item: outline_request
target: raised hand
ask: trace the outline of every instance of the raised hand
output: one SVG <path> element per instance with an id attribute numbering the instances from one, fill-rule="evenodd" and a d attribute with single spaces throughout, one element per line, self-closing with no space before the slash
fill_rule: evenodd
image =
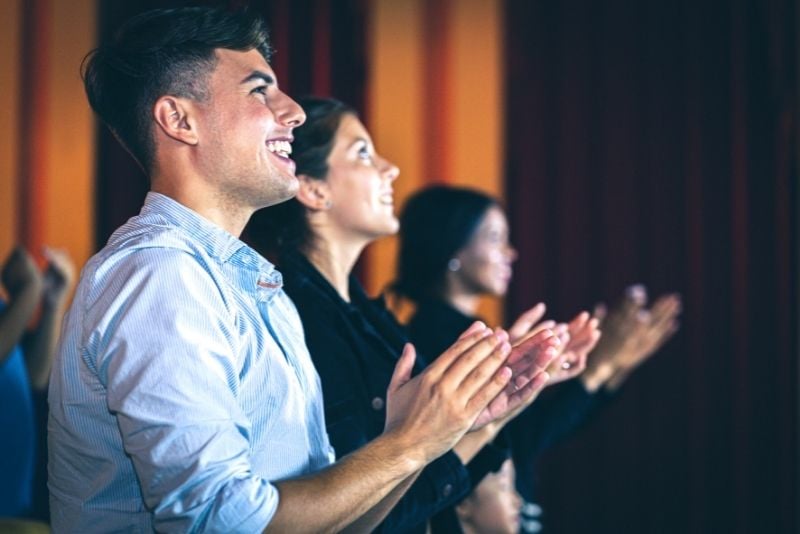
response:
<path id="1" fill-rule="evenodd" d="M 512 379 L 506 388 L 484 411 L 473 426 L 473 430 L 492 428 L 493 436 L 506 424 L 529 406 L 549 383 L 550 376 L 547 370 L 562 354 L 568 334 L 559 335 L 556 331 L 547 329 L 528 336 L 512 348 L 512 352 L 507 362 L 512 369 Z"/>
<path id="2" fill-rule="evenodd" d="M 601 322 L 603 336 L 590 358 L 589 366 L 605 367 L 609 388 L 617 387 L 632 371 L 656 352 L 678 329 L 678 316 L 681 310 L 680 297 L 676 294 L 670 294 L 659 297 L 651 308 L 647 308 L 647 294 L 643 286 L 633 286 L 627 290 L 621 302 L 608 313 L 602 306 L 597 309 L 596 316 Z"/>
<path id="3" fill-rule="evenodd" d="M 650 309 L 642 309 L 637 312 L 633 327 L 628 329 L 626 338 L 619 355 L 613 359 L 619 369 L 631 370 L 639 365 L 655 353 L 668 340 L 676 333 L 679 327 L 678 316 L 681 310 L 681 304 L 680 297 L 676 294 L 670 294 L 659 297 Z"/>
<path id="4" fill-rule="evenodd" d="M 67 252 L 62 249 L 44 247 L 44 256 L 49 262 L 44 274 L 44 298 L 46 303 L 57 305 L 63 304 L 75 281 L 75 267 Z"/>
<path id="5" fill-rule="evenodd" d="M 526 338 L 546 329 L 552 329 L 556 326 L 555 322 L 551 320 L 540 322 L 546 310 L 545 303 L 539 303 L 521 314 L 508 330 L 510 340 L 512 344 L 516 344 Z"/>
<path id="6" fill-rule="evenodd" d="M 473 426 L 473 431 L 487 424 L 499 420 L 508 421 L 532 403 L 541 391 L 548 383 L 550 377 L 547 371 L 548 366 L 560 355 L 564 344 L 561 337 L 551 330 L 546 329 L 528 337 L 513 347 L 506 363 L 512 371 L 512 378 L 508 385 L 487 407 L 478 418 Z"/>
<path id="7" fill-rule="evenodd" d="M 17 247 L 11 253 L 2 269 L 0 276 L 3 284 L 12 301 L 22 293 L 28 291 L 38 294 L 42 287 L 42 277 L 33 259 L 27 251 L 21 247 Z"/>
<path id="8" fill-rule="evenodd" d="M 571 379 L 581 374 L 586 368 L 588 355 L 595 347 L 602 335 L 598 327 L 599 321 L 587 312 L 580 312 L 570 323 L 558 325 L 555 330 L 563 342 L 563 350 L 560 356 L 554 359 L 547 370 L 550 377 L 547 386 Z"/>
<path id="9" fill-rule="evenodd" d="M 487 407 L 506 387 L 511 377 L 511 369 L 505 364 L 511 349 L 506 331 L 493 332 L 480 322 L 472 326 L 444 353 L 416 377 L 410 378 L 416 354 L 412 345 L 407 344 L 397 364 L 387 392 L 387 411 L 385 433 L 400 432 L 424 454 L 424 462 L 430 461 L 450 449 L 474 424 Z"/>

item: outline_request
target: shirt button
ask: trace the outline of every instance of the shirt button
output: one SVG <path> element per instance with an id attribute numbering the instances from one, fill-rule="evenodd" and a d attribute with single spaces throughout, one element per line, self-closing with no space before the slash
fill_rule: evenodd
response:
<path id="1" fill-rule="evenodd" d="M 442 489 L 442 496 L 445 498 L 449 497 L 453 490 L 453 485 L 448 483 L 447 485 L 446 483 Z"/>
<path id="2" fill-rule="evenodd" d="M 384 400 L 380 397 L 375 397 L 371 402 L 372 408 L 377 411 L 381 410 L 384 406 Z"/>

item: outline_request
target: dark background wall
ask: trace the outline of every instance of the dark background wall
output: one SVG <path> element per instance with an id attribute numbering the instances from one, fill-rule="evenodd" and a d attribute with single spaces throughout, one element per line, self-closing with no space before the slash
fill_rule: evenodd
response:
<path id="1" fill-rule="evenodd" d="M 654 294 L 675 290 L 683 294 L 684 310 L 681 332 L 658 357 L 638 372 L 613 403 L 570 441 L 542 459 L 543 500 L 548 524 L 555 532 L 797 532 L 797 251 L 797 7 L 793 1 L 667 2 L 565 0 L 560 2 L 506 1 L 507 41 L 507 185 L 513 232 L 521 254 L 508 307 L 519 313 L 535 294 L 564 316 L 578 307 L 590 307 L 598 300 L 613 300 L 629 282 L 645 282 Z"/>

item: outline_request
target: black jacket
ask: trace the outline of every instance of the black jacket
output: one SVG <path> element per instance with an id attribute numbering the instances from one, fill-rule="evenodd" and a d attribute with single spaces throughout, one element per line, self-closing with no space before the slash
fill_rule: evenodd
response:
<path id="1" fill-rule="evenodd" d="M 296 305 L 303 323 L 307 345 L 322 382 L 327 430 L 338 457 L 348 454 L 380 435 L 384 429 L 386 392 L 397 360 L 407 340 L 406 332 L 384 305 L 382 299 L 370 300 L 354 277 L 350 278 L 350 303 L 344 301 L 330 284 L 304 256 L 298 254 L 283 257 L 279 268 L 284 278 L 284 289 Z M 465 467 L 454 453 L 449 452 L 426 467 L 379 528 L 379 532 L 425 532 L 427 521 L 440 512 L 445 511 L 447 529 L 453 529 L 458 524 L 452 508 L 472 489 L 472 480 L 479 480 L 488 472 L 498 469 L 509 453 L 505 448 L 487 446 Z M 415 373 L 425 367 L 425 355 L 419 350 Z"/>

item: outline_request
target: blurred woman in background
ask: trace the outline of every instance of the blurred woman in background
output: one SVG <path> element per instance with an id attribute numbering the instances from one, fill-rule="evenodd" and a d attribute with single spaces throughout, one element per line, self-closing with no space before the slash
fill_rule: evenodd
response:
<path id="1" fill-rule="evenodd" d="M 480 299 L 484 297 L 503 297 L 508 289 L 516 253 L 510 243 L 507 218 L 499 203 L 490 196 L 472 189 L 434 185 L 409 198 L 401 216 L 400 247 L 396 280 L 392 287 L 396 293 L 414 302 L 416 309 L 408 325 L 409 336 L 423 354 L 437 354 L 453 333 L 476 320 Z M 518 473 L 517 485 L 524 499 L 522 529 L 532 532 L 541 531 L 541 508 L 536 504 L 535 481 L 536 460 L 544 450 L 572 432 L 607 394 L 616 390 L 633 370 L 657 350 L 677 330 L 680 301 L 677 295 L 665 295 L 648 310 L 646 292 L 642 286 L 633 286 L 627 290 L 621 302 L 608 314 L 602 305 L 595 310 L 595 317 L 603 322 L 600 342 L 586 360 L 561 361 L 561 381 L 577 377 L 556 389 L 553 394 L 542 398 L 508 426 L 508 433 Z M 539 323 L 545 312 L 544 304 L 539 304 L 524 314 L 508 331 L 513 339 L 538 328 L 554 326 L 552 322 Z"/>

